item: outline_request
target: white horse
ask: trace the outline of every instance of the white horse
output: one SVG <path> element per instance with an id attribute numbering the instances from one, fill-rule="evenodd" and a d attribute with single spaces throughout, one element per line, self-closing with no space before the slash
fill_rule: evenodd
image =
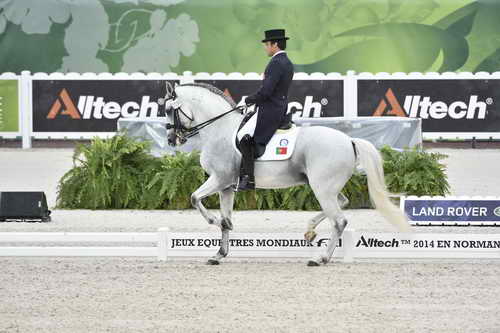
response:
<path id="1" fill-rule="evenodd" d="M 314 239 L 316 226 L 327 217 L 332 226 L 330 239 L 325 253 L 308 261 L 308 266 L 317 266 L 321 263 L 329 262 L 347 223 L 338 201 L 339 193 L 352 175 L 358 161 L 367 173 L 369 192 L 372 203 L 385 218 L 402 231 L 409 231 L 409 226 L 406 215 L 391 202 L 385 183 L 381 156 L 377 149 L 368 141 L 361 139 L 354 139 L 339 131 L 326 127 L 315 126 L 301 128 L 296 141 L 295 149 L 290 159 L 281 161 L 255 161 L 255 180 L 257 188 L 268 189 L 285 188 L 298 185 L 309 184 L 321 206 L 322 212 L 309 221 L 305 238 L 309 240 Z M 240 167 L 241 155 L 233 146 L 234 134 L 244 116 L 238 111 L 234 102 L 211 84 L 180 84 L 174 88 L 167 84 L 167 94 L 164 101 L 167 118 L 172 124 L 167 125 L 168 144 L 172 146 L 183 144 L 190 136 L 199 133 L 201 145 L 200 164 L 209 175 L 208 180 L 191 195 L 192 204 L 210 224 L 218 226 L 221 230 L 221 246 L 218 252 L 208 260 L 208 264 L 219 264 L 220 260 L 228 255 L 229 247 L 229 231 L 233 228 L 231 220 L 234 200 L 233 185 L 237 183 Z M 214 215 L 203 206 L 201 199 L 216 193 L 220 195 L 220 219 Z"/>

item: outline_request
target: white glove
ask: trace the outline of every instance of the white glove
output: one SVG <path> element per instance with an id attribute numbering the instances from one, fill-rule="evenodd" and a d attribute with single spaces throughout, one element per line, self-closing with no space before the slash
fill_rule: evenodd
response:
<path id="1" fill-rule="evenodd" d="M 173 100 L 171 99 L 163 102 L 165 102 L 165 109 L 167 110 L 172 109 L 176 109 L 181 107 L 181 104 L 179 100 L 177 99 Z"/>

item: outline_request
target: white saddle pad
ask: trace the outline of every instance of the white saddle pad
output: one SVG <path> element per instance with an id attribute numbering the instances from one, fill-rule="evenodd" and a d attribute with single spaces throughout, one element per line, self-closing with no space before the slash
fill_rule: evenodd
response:
<path id="1" fill-rule="evenodd" d="M 257 161 L 263 161 L 284 160 L 288 159 L 292 156 L 295 146 L 296 140 L 300 127 L 293 125 L 290 129 L 284 130 L 278 129 L 269 142 L 266 147 L 265 153 L 260 157 L 255 160 Z M 238 142 L 247 134 L 254 135 L 256 124 L 257 122 L 258 110 L 247 122 L 241 129 L 240 131 L 235 131 L 233 142 L 234 149 L 239 151 L 236 145 L 236 137 Z"/>

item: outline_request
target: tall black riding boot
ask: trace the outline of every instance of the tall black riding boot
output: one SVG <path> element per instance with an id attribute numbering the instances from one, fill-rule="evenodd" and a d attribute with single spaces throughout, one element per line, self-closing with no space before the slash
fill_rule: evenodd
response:
<path id="1" fill-rule="evenodd" d="M 252 137 L 247 134 L 242 139 L 240 142 L 240 150 L 242 154 L 242 158 L 240 170 L 240 175 L 238 185 L 236 191 L 253 190 L 255 189 L 254 168 L 254 164 L 255 144 Z"/>

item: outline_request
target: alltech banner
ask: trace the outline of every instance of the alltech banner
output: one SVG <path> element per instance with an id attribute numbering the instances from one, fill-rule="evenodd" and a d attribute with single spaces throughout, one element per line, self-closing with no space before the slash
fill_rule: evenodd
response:
<path id="1" fill-rule="evenodd" d="M 480 80 L 476 79 L 444 80 L 435 79 L 431 80 L 358 80 L 358 116 L 393 116 L 417 118 L 422 118 L 422 132 L 500 132 L 500 80 Z"/>
<path id="2" fill-rule="evenodd" d="M 115 132 L 117 128 L 117 120 L 122 117 L 161 117 L 164 110 L 158 105 L 157 100 L 165 95 L 165 80 L 33 80 L 33 132 Z M 173 83 L 179 81 L 169 81 Z"/>
<path id="3" fill-rule="evenodd" d="M 303 80 L 297 79 L 292 82 L 289 90 L 288 101 L 289 99 L 288 110 L 294 113 L 294 117 L 303 117 L 307 118 L 314 117 L 335 117 L 344 115 L 344 102 L 343 97 L 344 87 L 343 80 Z M 262 83 L 262 80 L 196 80 L 195 82 L 207 83 L 215 86 L 233 99 L 237 104 L 241 103 L 244 98 L 258 91 Z"/>
<path id="4" fill-rule="evenodd" d="M 12 132 L 14 133 L 19 132 L 19 111 L 18 100 L 19 102 L 18 93 L 19 95 L 18 86 L 18 80 L 0 80 L 0 132 Z"/>

